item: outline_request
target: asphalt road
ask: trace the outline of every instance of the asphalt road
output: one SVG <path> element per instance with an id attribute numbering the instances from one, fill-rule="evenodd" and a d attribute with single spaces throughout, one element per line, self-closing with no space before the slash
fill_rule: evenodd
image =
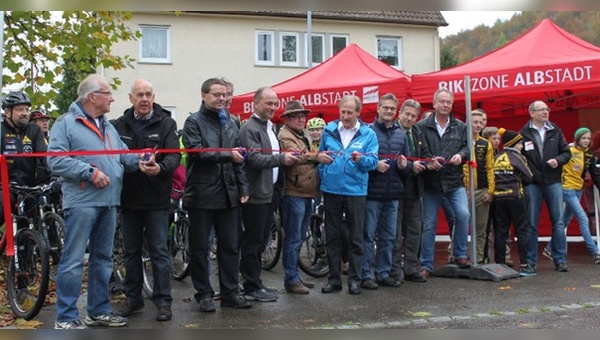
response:
<path id="1" fill-rule="evenodd" d="M 218 305 L 215 313 L 200 313 L 193 298 L 194 291 L 189 277 L 181 282 L 173 281 L 173 320 L 166 322 L 155 322 L 156 309 L 150 300 L 146 299 L 146 306 L 143 311 L 130 317 L 127 328 L 134 329 L 379 329 L 591 329 L 600 328 L 600 320 L 597 316 L 600 312 L 600 265 L 595 265 L 582 242 L 569 243 L 568 264 L 571 270 L 566 273 L 556 272 L 551 261 L 540 255 L 537 276 L 494 281 L 459 278 L 432 277 L 425 283 L 406 282 L 399 288 L 382 287 L 374 291 L 363 290 L 361 295 L 349 295 L 345 284 L 342 292 L 325 295 L 319 291 L 326 282 L 326 278 L 310 279 L 317 284 L 308 295 L 292 295 L 285 292 L 283 285 L 283 274 L 280 264 L 270 272 L 264 271 L 262 277 L 267 286 L 278 288 L 279 301 L 268 303 L 252 302 L 252 308 L 246 310 L 222 309 Z M 53 306 L 46 306 L 36 319 L 42 323 L 41 328 L 52 328 L 55 314 Z M 442 268 L 445 260 L 447 243 L 438 242 L 436 249 L 436 269 Z M 85 317 L 85 295 L 80 300 L 80 314 Z M 122 302 L 122 297 L 116 296 L 113 302 L 117 309 Z M 517 258 L 516 249 L 512 249 L 513 258 Z"/>

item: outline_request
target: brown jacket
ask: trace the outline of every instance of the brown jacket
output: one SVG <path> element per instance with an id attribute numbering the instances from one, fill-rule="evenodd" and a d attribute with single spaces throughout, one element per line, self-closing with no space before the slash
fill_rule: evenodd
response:
<path id="1" fill-rule="evenodd" d="M 280 131 L 278 135 L 280 146 L 282 152 L 291 151 L 299 151 L 301 160 L 294 165 L 285 167 L 285 191 L 283 195 L 301 197 L 314 197 L 318 194 L 319 182 L 317 164 L 315 160 L 317 154 L 310 151 L 310 145 L 303 133 L 297 133 L 290 129 L 284 126 Z"/>

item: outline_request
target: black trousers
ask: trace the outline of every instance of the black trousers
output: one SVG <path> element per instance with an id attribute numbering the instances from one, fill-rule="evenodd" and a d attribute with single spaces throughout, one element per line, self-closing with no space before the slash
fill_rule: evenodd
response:
<path id="1" fill-rule="evenodd" d="M 422 206 L 420 198 L 406 198 L 400 201 L 397 222 L 397 233 L 396 238 L 392 252 L 392 269 L 390 274 L 392 277 L 403 278 L 403 274 L 409 275 L 417 273 L 420 269 L 419 254 L 422 226 Z M 404 270 L 402 267 L 402 255 L 404 247 Z"/>
<path id="2" fill-rule="evenodd" d="M 348 232 L 349 245 L 348 256 L 349 267 L 348 272 L 348 282 L 360 282 L 362 279 L 362 264 L 364 253 L 364 249 L 363 245 L 364 241 L 363 234 L 365 220 L 366 200 L 366 196 L 347 196 L 324 193 L 323 197 L 324 203 L 326 243 L 326 250 L 329 269 L 329 281 L 333 284 L 341 284 L 341 275 L 342 253 L 341 245 L 343 232 L 343 228 L 347 228 Z M 341 222 L 345 215 L 345 223 Z"/>
<path id="3" fill-rule="evenodd" d="M 219 209 L 188 209 L 190 220 L 189 238 L 190 256 L 190 273 L 193 285 L 197 292 L 194 297 L 198 302 L 205 297 L 214 297 L 214 291 L 210 283 L 209 249 L 210 251 L 209 239 L 211 230 L 214 225 L 217 241 L 217 255 L 220 292 L 222 300 L 230 299 L 238 294 L 239 272 L 238 223 L 238 207 L 233 208 Z"/>
<path id="4" fill-rule="evenodd" d="M 241 247 L 240 272 L 244 279 L 244 289 L 246 293 L 255 291 L 264 288 L 260 278 L 262 269 L 262 253 L 265 248 L 266 241 L 269 236 L 270 228 L 273 222 L 273 216 L 277 203 L 273 202 L 272 203 L 256 204 L 249 203 L 242 205 L 243 226 L 244 230 L 242 234 Z"/>
<path id="5" fill-rule="evenodd" d="M 521 265 L 527 264 L 527 251 L 528 239 L 527 230 L 529 223 L 529 216 L 525 199 L 503 199 L 495 200 L 496 204 L 496 218 L 494 223 L 495 233 L 494 245 L 495 263 L 505 263 L 506 245 L 506 240 L 509 234 L 511 223 L 514 225 L 517 242 L 518 251 Z"/>

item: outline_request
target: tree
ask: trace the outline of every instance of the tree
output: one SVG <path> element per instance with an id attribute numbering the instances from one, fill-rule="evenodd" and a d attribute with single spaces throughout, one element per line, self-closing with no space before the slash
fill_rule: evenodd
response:
<path id="1" fill-rule="evenodd" d="M 454 46 L 442 45 L 441 49 L 441 53 L 440 68 L 443 69 L 449 68 L 454 66 L 458 64 L 458 59 L 456 53 L 456 47 Z"/>
<path id="2" fill-rule="evenodd" d="M 74 79 L 78 81 L 85 75 L 93 72 L 98 67 L 120 69 L 133 66 L 135 59 L 128 55 L 122 56 L 111 56 L 111 47 L 119 41 L 137 40 L 142 34 L 126 26 L 125 22 L 131 19 L 131 12 L 91 11 L 67 11 L 60 13 L 44 11 L 12 11 L 5 13 L 5 23 L 3 59 L 5 68 L 2 79 L 2 87 L 5 88 L 9 85 L 16 86 L 30 95 L 34 107 L 42 106 L 48 108 L 65 86 L 73 86 L 73 82 L 62 82 L 65 67 L 73 72 Z M 108 81 L 114 89 L 121 83 L 117 77 Z M 74 90 L 65 88 L 66 92 Z"/>

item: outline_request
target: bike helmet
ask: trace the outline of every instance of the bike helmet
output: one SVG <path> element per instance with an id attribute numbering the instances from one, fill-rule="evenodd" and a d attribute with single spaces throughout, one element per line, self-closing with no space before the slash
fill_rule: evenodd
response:
<path id="1" fill-rule="evenodd" d="M 26 105 L 31 106 L 31 102 L 29 98 L 26 93 L 17 91 L 12 91 L 3 97 L 2 102 L 2 109 L 11 108 L 16 105 Z"/>
<path id="2" fill-rule="evenodd" d="M 30 117 L 30 122 L 32 122 L 39 119 L 50 119 L 50 116 L 42 109 L 38 109 L 33 111 L 32 110 Z"/>
<path id="3" fill-rule="evenodd" d="M 319 117 L 315 117 L 308 120 L 307 125 L 307 129 L 311 129 L 324 128 L 326 124 L 325 125 L 325 121 L 321 118 Z"/>

